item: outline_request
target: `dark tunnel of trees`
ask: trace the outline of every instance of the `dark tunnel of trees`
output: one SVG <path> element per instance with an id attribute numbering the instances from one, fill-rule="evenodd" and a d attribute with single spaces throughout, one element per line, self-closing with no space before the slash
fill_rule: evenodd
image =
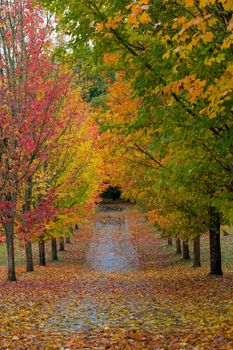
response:
<path id="1" fill-rule="evenodd" d="M 104 199 L 108 199 L 115 200 L 120 199 L 121 195 L 121 189 L 119 187 L 115 186 L 116 187 L 110 186 L 106 189 L 106 190 L 102 192 L 101 197 Z"/>

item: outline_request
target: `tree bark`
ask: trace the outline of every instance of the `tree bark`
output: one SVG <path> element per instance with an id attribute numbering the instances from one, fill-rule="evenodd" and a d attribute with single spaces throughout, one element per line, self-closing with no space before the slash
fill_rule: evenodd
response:
<path id="1" fill-rule="evenodd" d="M 190 260 L 189 247 L 189 246 L 188 242 L 184 241 L 183 242 L 183 260 Z"/>
<path id="2" fill-rule="evenodd" d="M 172 246 L 173 245 L 172 238 L 170 237 L 168 237 L 168 246 Z"/>
<path id="3" fill-rule="evenodd" d="M 65 244 L 64 237 L 60 237 L 59 243 L 60 241 L 60 246 L 59 250 L 61 251 L 65 251 Z"/>
<path id="4" fill-rule="evenodd" d="M 58 260 L 57 251 L 57 242 L 56 238 L 51 238 L 51 242 L 52 254 L 52 260 Z"/>
<path id="5" fill-rule="evenodd" d="M 181 243 L 179 237 L 176 241 L 176 254 L 182 254 L 181 245 Z"/>
<path id="6" fill-rule="evenodd" d="M 33 262 L 32 245 L 33 244 L 29 241 L 26 241 L 25 244 L 26 263 L 26 272 L 32 272 L 34 271 Z"/>
<path id="7" fill-rule="evenodd" d="M 41 239 L 40 239 L 38 243 L 39 249 L 39 265 L 42 266 L 46 266 L 46 262 L 45 249 L 45 242 L 43 238 Z"/>
<path id="8" fill-rule="evenodd" d="M 71 243 L 71 241 L 69 236 L 66 236 L 66 243 L 69 244 Z"/>
<path id="9" fill-rule="evenodd" d="M 29 177 L 27 180 L 27 187 L 25 193 L 25 203 L 23 207 L 24 214 L 30 212 L 32 203 L 32 192 L 33 186 L 32 177 Z M 33 272 L 34 270 L 33 264 L 32 245 L 30 241 L 29 240 L 25 240 L 25 246 L 26 264 L 26 272 Z"/>
<path id="10" fill-rule="evenodd" d="M 199 235 L 197 236 L 193 239 L 193 248 L 194 256 L 193 267 L 201 267 L 201 260 L 200 243 L 200 237 Z"/>
<path id="11" fill-rule="evenodd" d="M 7 277 L 8 281 L 16 281 L 15 266 L 14 247 L 14 222 L 13 217 L 11 220 L 4 225 L 6 237 L 7 251 L 8 271 L 8 275 Z"/>
<path id="12" fill-rule="evenodd" d="M 216 208 L 211 206 L 209 209 L 209 233 L 210 255 L 210 275 L 221 275 L 223 274 L 222 270 L 221 255 L 220 234 L 220 215 Z"/>

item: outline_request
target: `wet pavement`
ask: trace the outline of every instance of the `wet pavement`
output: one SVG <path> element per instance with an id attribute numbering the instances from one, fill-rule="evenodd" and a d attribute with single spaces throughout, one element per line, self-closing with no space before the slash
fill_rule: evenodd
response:
<path id="1" fill-rule="evenodd" d="M 96 222 L 94 226 L 94 236 L 89 247 L 86 259 L 88 266 L 95 271 L 104 272 L 131 272 L 137 270 L 139 267 L 139 263 L 137 253 L 130 239 L 129 230 L 127 219 L 124 214 L 124 212 L 117 216 L 116 214 L 116 210 L 109 208 L 102 216 L 101 222 Z"/>

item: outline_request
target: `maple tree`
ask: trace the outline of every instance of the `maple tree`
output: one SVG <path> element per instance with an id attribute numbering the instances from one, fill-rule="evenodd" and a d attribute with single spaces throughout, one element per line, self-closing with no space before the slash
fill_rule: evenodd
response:
<path id="1" fill-rule="evenodd" d="M 1 222 L 4 227 L 8 252 L 8 280 L 15 280 L 14 251 L 13 245 L 15 220 L 17 213 L 17 203 L 23 180 L 29 181 L 33 172 L 34 162 L 36 158 L 45 156 L 41 151 L 42 146 L 48 138 L 53 135 L 57 111 L 60 105 L 61 95 L 66 89 L 66 76 L 58 76 L 58 68 L 51 63 L 45 50 L 45 46 L 48 42 L 49 24 L 45 22 L 40 9 L 32 7 L 29 1 L 4 1 L 1 5 L 1 65 L 1 187 L 0 195 L 1 199 Z M 28 211 L 30 204 L 30 197 L 24 209 Z"/>
<path id="2" fill-rule="evenodd" d="M 173 349 L 232 349 L 232 237 L 230 233 L 232 218 L 232 33 L 232 2 L 228 0 L 184 0 L 176 1 L 164 0 L 108 1 L 94 0 L 38 0 L 36 5 L 28 0 L 1 0 L 0 31 L 0 161 L 0 222 L 5 234 L 8 252 L 8 280 L 15 280 L 15 254 L 20 283 L 3 285 L 4 269 L 0 266 L 0 290 L 3 311 L 0 316 L 0 347 L 4 349 L 29 348 L 66 348 L 151 349 L 155 347 Z M 99 203 L 102 194 L 119 187 L 126 202 Z M 59 241 L 62 259 L 46 266 L 47 259 L 57 260 Z M 35 246 L 39 249 L 39 266 L 34 266 Z M 210 267 L 210 275 L 222 275 L 222 259 L 225 275 L 219 279 L 207 277 Z M 4 264 L 4 248 L 0 244 L 0 265 Z M 22 261 L 26 252 L 26 272 L 35 271 L 35 275 L 25 273 Z M 47 9 L 57 14 L 57 20 L 48 13 Z M 65 247 L 65 235 L 69 244 L 71 234 L 73 242 Z M 221 240 L 222 252 L 220 246 L 220 229 L 224 230 Z M 58 34 L 53 30 L 57 24 Z"/>
<path id="3" fill-rule="evenodd" d="M 147 160 L 158 168 L 156 172 L 148 170 L 145 182 L 142 175 L 131 180 L 131 192 L 135 192 L 138 200 L 141 195 L 149 210 L 151 206 L 149 196 L 142 196 L 143 187 L 151 191 L 153 186 L 156 202 L 164 191 L 164 201 L 160 200 L 160 204 L 166 210 L 173 210 L 168 203 L 172 204 L 175 212 L 182 207 L 180 216 L 185 214 L 187 223 L 193 215 L 192 221 L 201 223 L 205 222 L 210 235 L 210 260 L 211 274 L 222 274 L 220 244 L 220 221 L 224 222 L 231 218 L 229 199 L 232 193 L 231 170 L 231 105 L 232 81 L 231 45 L 232 41 L 232 6 L 230 1 L 182 1 L 177 5 L 165 0 L 152 2 L 145 0 L 130 2 L 109 1 L 104 4 L 100 1 L 80 1 L 77 6 L 70 2 L 59 2 L 55 0 L 49 2 L 43 1 L 49 8 L 57 13 L 60 20 L 60 27 L 73 38 L 66 46 L 73 49 L 73 55 L 100 70 L 122 70 L 131 81 L 133 91 L 140 99 L 140 106 L 134 117 L 134 121 L 127 120 L 121 127 L 123 134 L 133 134 L 140 138 L 140 143 L 130 144 L 141 164 Z M 109 130 L 122 122 L 117 112 L 109 124 Z M 133 174 L 132 167 L 124 174 L 135 178 L 135 172 L 140 174 L 145 171 L 144 165 L 140 171 L 139 165 Z M 172 186 L 181 197 L 176 209 L 173 199 Z M 128 140 L 124 140 L 123 150 L 129 146 Z M 122 166 L 127 168 L 127 162 L 122 158 Z M 196 235 L 199 228 L 197 224 Z"/>
<path id="4" fill-rule="evenodd" d="M 50 54 L 50 42 L 51 28 L 41 9 L 33 6 L 30 1 L 16 2 L 7 1 L 2 4 L 1 49 L 1 164 L 1 222 L 5 231 L 8 254 L 8 280 L 15 280 L 14 248 L 13 244 L 15 225 L 18 225 L 17 232 L 19 238 L 24 240 L 25 244 L 27 263 L 27 271 L 33 271 L 32 251 L 31 240 L 42 233 L 47 223 L 58 215 L 54 202 L 57 198 L 54 190 L 49 184 L 49 175 L 44 173 L 44 189 L 42 179 L 43 171 L 47 168 L 50 157 L 54 155 L 57 145 L 56 141 L 63 135 L 67 127 L 60 110 L 65 108 L 67 101 L 66 96 L 70 88 L 71 76 L 65 69 L 61 72 L 61 64 L 51 61 Z M 68 124 L 74 113 L 69 109 Z M 75 178 L 71 172 L 70 176 L 75 183 Z M 56 171 L 60 171 L 57 166 Z M 83 191 L 80 186 L 79 191 Z"/>
<path id="5" fill-rule="evenodd" d="M 88 212 L 96 199 L 96 195 L 99 185 L 99 179 L 98 168 L 101 162 L 101 158 L 98 153 L 95 146 L 95 141 L 98 134 L 98 129 L 91 127 L 89 115 L 90 112 L 86 102 L 81 99 L 80 91 L 71 86 L 63 100 L 58 113 L 58 120 L 63 122 L 58 124 L 58 130 L 54 134 L 52 138 L 45 143 L 43 149 L 48 156 L 39 161 L 31 179 L 30 188 L 30 200 L 31 204 L 27 211 L 21 214 L 20 223 L 17 233 L 20 239 L 26 240 L 27 272 L 33 271 L 32 242 L 38 241 L 39 251 L 39 262 L 41 266 L 46 266 L 45 247 L 45 242 L 51 238 L 52 256 L 52 260 L 58 260 L 57 247 L 57 237 L 60 241 L 60 250 L 64 250 L 64 232 L 66 232 L 68 227 L 76 226 L 77 221 L 82 221 L 87 212 L 86 206 L 88 205 Z"/>
<path id="6" fill-rule="evenodd" d="M 98 128 L 92 127 L 90 116 L 89 117 L 90 109 L 85 101 L 81 98 L 79 90 L 72 88 L 68 94 L 64 108 L 61 112 L 63 122 L 67 117 L 66 128 L 62 130 L 62 134 L 56 137 L 56 148 L 50 151 L 50 157 L 44 169 L 44 183 L 47 187 L 47 191 L 53 189 L 55 194 L 53 205 L 56 211 L 56 216 L 51 220 L 47 220 L 45 230 L 47 234 L 43 233 L 43 240 L 51 236 L 54 250 L 56 250 L 56 237 L 63 239 L 64 233 L 70 225 L 74 227 L 77 222 L 82 222 L 87 213 L 91 208 L 96 200 L 97 193 L 99 188 L 100 180 L 99 167 L 101 163 L 101 158 L 99 153 L 95 146 L 96 138 L 98 134 Z M 56 253 L 54 253 L 55 259 L 57 260 Z M 41 245 L 42 236 L 39 240 Z"/>

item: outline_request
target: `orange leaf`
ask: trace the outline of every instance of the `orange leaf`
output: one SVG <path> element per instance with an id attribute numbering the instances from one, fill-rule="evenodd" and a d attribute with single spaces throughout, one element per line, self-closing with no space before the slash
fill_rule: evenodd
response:
<path id="1" fill-rule="evenodd" d="M 151 22 L 151 17 L 145 12 L 143 12 L 139 17 L 139 19 L 142 24 L 146 24 Z"/>

